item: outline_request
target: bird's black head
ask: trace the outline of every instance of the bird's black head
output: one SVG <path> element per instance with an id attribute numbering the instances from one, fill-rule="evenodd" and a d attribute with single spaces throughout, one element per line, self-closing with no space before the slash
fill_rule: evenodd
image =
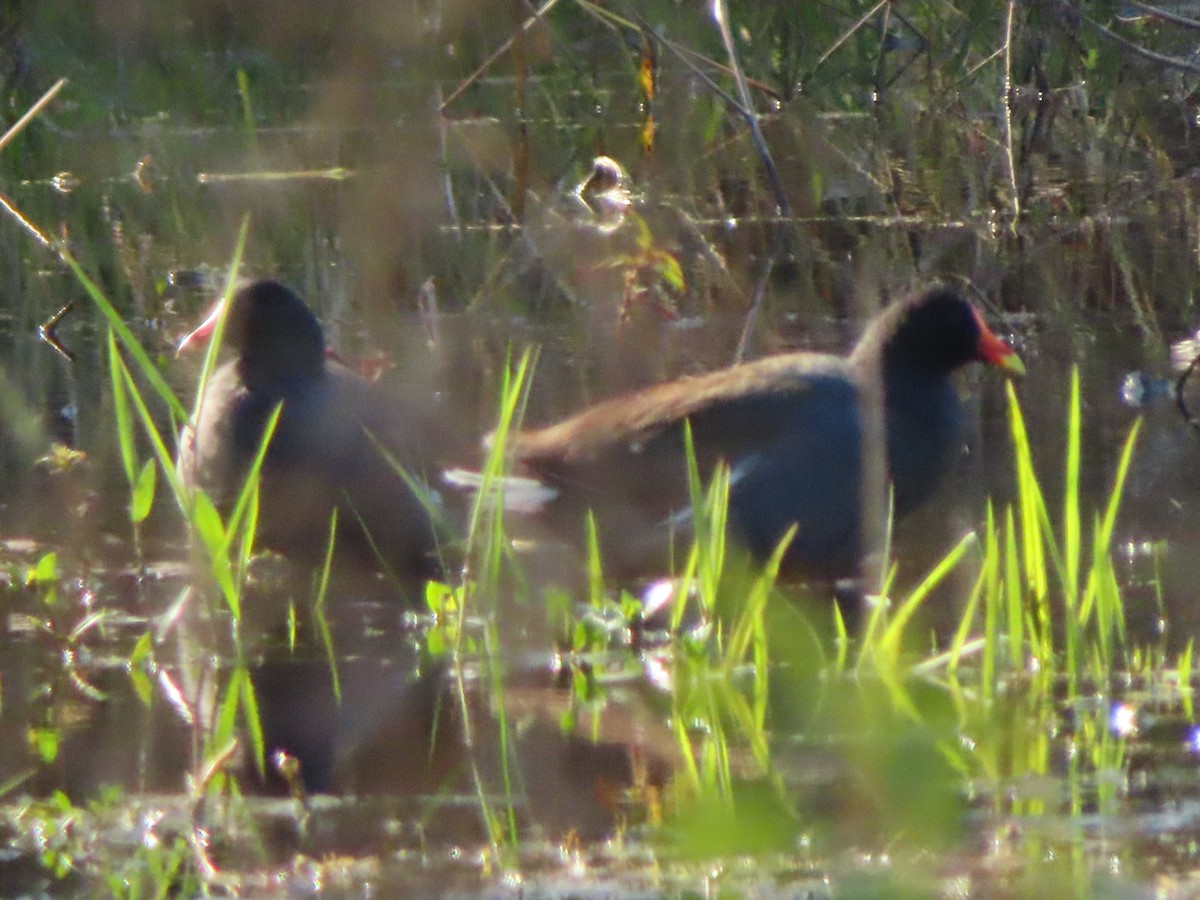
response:
<path id="1" fill-rule="evenodd" d="M 230 297 L 223 342 L 238 353 L 242 377 L 247 381 L 318 375 L 324 366 L 325 354 L 324 335 L 319 322 L 304 302 L 286 286 L 272 280 L 257 280 L 240 288 Z M 223 309 L 219 303 L 203 323 L 180 343 L 181 350 L 193 342 L 210 336 Z"/>
<path id="2" fill-rule="evenodd" d="M 1023 371 L 1023 366 L 1011 347 L 989 329 L 977 310 L 964 298 L 950 289 L 938 287 L 896 305 L 876 320 L 882 332 L 873 336 L 881 342 L 885 369 L 900 368 L 910 371 L 922 371 L 938 376 L 947 374 L 968 363 L 978 361 L 996 365 L 1016 375 Z"/>

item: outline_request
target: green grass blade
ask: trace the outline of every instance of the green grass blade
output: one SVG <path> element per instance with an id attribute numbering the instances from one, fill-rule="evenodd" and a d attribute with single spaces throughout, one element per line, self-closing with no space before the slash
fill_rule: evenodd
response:
<path id="1" fill-rule="evenodd" d="M 222 314 L 217 321 L 208 343 L 197 386 L 191 422 L 199 421 L 201 409 L 205 400 L 205 390 L 215 366 L 222 345 L 227 316 Z M 230 263 L 226 284 L 222 292 L 222 301 L 228 301 L 234 292 L 238 279 L 249 228 L 249 215 L 243 217 L 235 244 L 233 256 Z"/>
<path id="2" fill-rule="evenodd" d="M 190 503 L 189 494 L 178 474 L 172 454 L 168 449 L 139 390 L 123 360 L 118 356 L 117 361 L 127 392 L 142 423 L 144 432 L 150 441 L 153 452 L 165 476 L 178 505 L 186 516 L 189 512 Z"/>
<path id="3" fill-rule="evenodd" d="M 1081 565 L 1081 534 L 1079 494 L 1081 423 L 1079 367 L 1072 366 L 1067 430 L 1066 463 L 1064 478 L 1063 534 L 1063 555 L 1064 559 L 1063 582 L 1064 596 L 1069 616 L 1079 604 L 1079 573 Z"/>
<path id="4" fill-rule="evenodd" d="M 1009 644 L 1009 667 L 1017 671 L 1023 668 L 1024 636 L 1024 615 L 1019 564 L 1019 554 L 1012 508 L 1008 507 L 1005 512 L 1005 538 L 1003 586 L 1005 594 L 1007 618 L 1006 636 Z M 1029 636 L 1031 645 L 1036 641 L 1038 636 L 1032 632 Z M 1038 650 L 1032 645 L 1031 650 Z"/>
<path id="5" fill-rule="evenodd" d="M 1112 537 L 1136 443 L 1143 422 L 1140 418 L 1134 422 L 1125 441 L 1104 512 L 1095 533 L 1094 553 L 1106 555 L 1110 552 Z"/>
<path id="6" fill-rule="evenodd" d="M 313 607 L 314 620 L 330 669 L 332 688 L 336 702 L 340 705 L 342 701 L 340 678 L 332 633 L 326 613 L 327 598 L 336 541 L 338 522 L 338 512 L 336 506 L 331 513 L 329 531 L 326 550 L 318 581 Z"/>
<path id="7" fill-rule="evenodd" d="M 114 414 L 119 450 L 124 472 L 129 483 L 133 484 L 137 476 L 137 456 L 134 440 L 133 423 L 123 377 L 121 373 L 123 365 L 112 329 L 108 328 L 107 335 L 110 381 L 113 396 Z"/>
<path id="8" fill-rule="evenodd" d="M 239 687 L 240 701 L 246 726 L 249 733 L 253 760 L 260 776 L 265 775 L 265 742 L 261 722 L 260 712 L 252 680 L 247 671 L 243 670 L 244 674 L 240 681 Z"/>
<path id="9" fill-rule="evenodd" d="M 225 550 L 229 550 L 242 525 L 242 521 L 252 497 L 257 497 L 262 467 L 282 412 L 283 405 L 282 401 L 276 404 L 265 425 L 254 456 L 244 478 L 243 483 L 229 516 L 227 527 Z"/>
<path id="10" fill-rule="evenodd" d="M 734 668 L 743 663 L 756 635 L 762 636 L 763 614 L 778 576 L 782 561 L 797 531 L 797 527 L 794 523 L 777 545 L 772 555 L 754 581 L 739 614 L 728 642 L 724 665 L 724 674 L 727 679 L 732 677 Z M 767 673 L 763 670 L 759 675 L 765 678 Z"/>
<path id="11" fill-rule="evenodd" d="M 968 532 L 951 551 L 942 558 L 934 568 L 910 594 L 903 604 L 898 608 L 880 638 L 880 648 L 894 661 L 898 656 L 908 624 L 926 598 L 957 565 L 970 548 L 977 545 L 977 538 L 974 532 Z"/>
<path id="12" fill-rule="evenodd" d="M 1020 515 L 1024 569 L 1028 580 L 1036 595 L 1043 596 L 1048 588 L 1045 576 L 1046 571 L 1042 539 L 1040 507 L 1044 507 L 1032 463 L 1032 456 L 1026 428 L 1015 390 L 1010 382 L 1006 386 L 1009 403 L 1010 431 L 1014 447 L 1018 484 L 1018 504 Z"/>
<path id="13" fill-rule="evenodd" d="M 983 567 L 981 574 L 985 583 L 984 616 L 984 649 L 982 669 L 984 699 L 990 700 L 993 695 L 996 682 L 996 669 L 1002 651 L 1000 647 L 1000 625 L 1002 596 L 999 530 L 995 521 L 994 508 L 990 500 L 987 505 L 986 532 Z"/>
<path id="14" fill-rule="evenodd" d="M 981 568 L 969 595 L 948 652 L 948 672 L 953 676 L 956 672 L 963 650 L 966 645 L 978 614 L 979 608 L 984 596 L 987 579 L 987 573 Z"/>
<path id="15" fill-rule="evenodd" d="M 110 302 L 74 259 L 64 245 L 56 244 L 56 249 L 63 262 L 70 268 L 85 291 L 103 315 L 125 349 L 137 364 L 140 373 L 153 387 L 155 392 L 180 420 L 187 420 L 187 411 L 161 374 L 137 339 Z"/>
<path id="16" fill-rule="evenodd" d="M 227 530 L 214 504 L 203 491 L 195 491 L 190 520 L 195 532 L 208 554 L 211 572 L 236 622 L 241 620 L 240 597 L 234 582 L 231 562 L 228 556 L 228 541 Z"/>

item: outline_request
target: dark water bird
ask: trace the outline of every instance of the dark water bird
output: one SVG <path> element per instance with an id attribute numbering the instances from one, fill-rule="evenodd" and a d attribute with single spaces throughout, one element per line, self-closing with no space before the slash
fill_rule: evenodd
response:
<path id="1" fill-rule="evenodd" d="M 688 538 L 690 521 L 683 424 L 690 421 L 700 474 L 707 476 L 721 459 L 730 466 L 729 520 L 741 543 L 759 560 L 769 556 L 794 523 L 798 529 L 784 560 L 785 570 L 808 577 L 837 579 L 856 575 L 862 549 L 862 499 L 866 463 L 867 403 L 874 387 L 881 384 L 886 474 L 893 488 L 894 513 L 900 517 L 927 500 L 962 452 L 962 404 L 950 375 L 972 361 L 986 362 L 1015 375 L 1024 367 L 1012 348 L 989 330 L 977 310 L 956 292 L 938 287 L 889 306 L 872 319 L 849 357 L 802 352 L 778 355 L 696 377 L 680 379 L 600 403 L 558 424 L 512 436 L 509 447 L 525 478 L 514 478 L 506 488 L 505 503 L 539 513 L 557 532 L 583 535 L 582 518 L 587 509 L 595 511 L 607 565 L 627 574 L 646 574 L 661 564 L 671 528 Z M 453 470 L 445 476 L 452 485 L 471 485 L 468 473 Z"/>
<path id="2" fill-rule="evenodd" d="M 236 356 L 216 369 L 205 387 L 194 429 L 181 438 L 179 469 L 185 481 L 206 491 L 221 510 L 229 507 L 237 497 L 275 407 L 283 405 L 261 469 L 259 543 L 308 562 L 324 558 L 333 509 L 338 510 L 337 548 L 341 559 L 351 558 L 403 580 L 428 577 L 436 573 L 438 541 L 427 509 L 380 451 L 382 445 L 409 473 L 418 475 L 432 465 L 432 435 L 438 431 L 432 409 L 389 395 L 330 356 L 320 323 L 305 303 L 287 287 L 273 281 L 259 279 L 233 293 L 226 313 L 219 302 L 205 321 L 180 342 L 180 352 L 211 335 L 221 314 L 227 315 L 223 342 Z"/>

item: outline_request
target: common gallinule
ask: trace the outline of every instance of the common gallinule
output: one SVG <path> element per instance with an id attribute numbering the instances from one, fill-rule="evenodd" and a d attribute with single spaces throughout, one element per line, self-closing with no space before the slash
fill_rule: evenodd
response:
<path id="1" fill-rule="evenodd" d="M 519 467 L 533 479 L 513 479 L 507 487 L 506 503 L 515 508 L 535 508 L 555 530 L 582 535 L 581 518 L 588 508 L 595 512 L 607 564 L 631 574 L 661 563 L 669 530 L 688 534 L 690 523 L 683 424 L 690 421 L 700 474 L 707 476 L 721 459 L 731 467 L 729 519 L 742 542 L 759 560 L 769 556 L 794 522 L 799 527 L 784 560 L 785 569 L 804 576 L 835 579 L 856 575 L 859 565 L 868 399 L 874 386 L 881 384 L 886 473 L 893 487 L 894 513 L 900 517 L 927 499 L 960 454 L 962 408 L 951 374 L 971 361 L 987 362 L 1015 375 L 1025 371 L 1017 354 L 988 328 L 975 308 L 957 293 L 940 286 L 887 307 L 871 321 L 849 357 L 802 352 L 778 355 L 708 374 L 669 382 L 601 403 L 555 425 L 514 435 L 509 446 Z M 446 475 L 451 484 L 470 484 L 462 471 Z"/>
<path id="2" fill-rule="evenodd" d="M 380 452 L 381 445 L 411 473 L 419 477 L 430 461 L 431 410 L 408 407 L 330 357 L 318 319 L 296 294 L 277 282 L 259 279 L 233 293 L 223 338 L 237 356 L 214 371 L 205 388 L 194 431 L 181 437 L 179 471 L 186 482 L 204 489 L 221 509 L 229 506 L 238 494 L 274 409 L 282 402 L 282 410 L 264 460 L 260 484 L 259 543 L 304 560 L 321 560 L 327 546 L 331 512 L 339 510 L 337 544 L 341 559 L 349 556 L 404 580 L 426 577 L 436 571 L 437 540 L 428 510 Z M 181 351 L 211 334 L 223 309 L 219 302 L 205 321 L 179 343 Z"/>

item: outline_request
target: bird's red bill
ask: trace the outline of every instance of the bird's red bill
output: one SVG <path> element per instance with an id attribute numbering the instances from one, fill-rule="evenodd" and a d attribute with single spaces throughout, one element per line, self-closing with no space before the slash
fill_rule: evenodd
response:
<path id="1" fill-rule="evenodd" d="M 216 302 L 203 322 L 179 341 L 176 350 L 177 354 L 185 352 L 189 348 L 211 336 L 224 309 L 225 305 L 223 299 Z"/>
<path id="2" fill-rule="evenodd" d="M 1011 375 L 1025 375 L 1025 368 L 1023 362 L 1010 345 L 994 333 L 986 324 L 976 310 L 976 316 L 980 330 L 980 336 L 977 346 L 978 357 L 983 361 L 1001 368 L 1005 372 Z"/>

